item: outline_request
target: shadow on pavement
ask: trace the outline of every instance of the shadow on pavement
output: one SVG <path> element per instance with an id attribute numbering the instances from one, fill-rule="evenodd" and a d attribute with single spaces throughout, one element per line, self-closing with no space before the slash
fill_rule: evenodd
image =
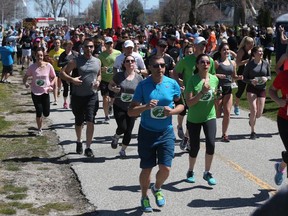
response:
<path id="1" fill-rule="evenodd" d="M 208 200 L 196 199 L 191 201 L 188 205 L 188 206 L 193 208 L 210 207 L 214 210 L 230 209 L 235 208 L 239 208 L 251 206 L 252 207 L 257 207 L 262 205 L 259 203 L 269 199 L 269 192 L 273 191 L 274 190 L 259 189 L 260 193 L 258 194 L 254 194 L 253 193 L 254 197 L 247 198 L 243 198 L 239 197 L 223 199 L 215 200 Z"/>
<path id="2" fill-rule="evenodd" d="M 127 215 L 140 216 L 144 214 L 146 215 L 147 214 L 143 213 L 139 207 L 135 207 L 135 208 L 124 209 L 112 211 L 113 210 L 99 210 L 94 212 L 81 214 L 82 215 L 75 215 L 78 216 L 106 216 L 104 215 L 115 216 L 113 215 L 118 216 Z M 154 212 L 159 212 L 162 210 L 158 209 L 153 209 Z"/>

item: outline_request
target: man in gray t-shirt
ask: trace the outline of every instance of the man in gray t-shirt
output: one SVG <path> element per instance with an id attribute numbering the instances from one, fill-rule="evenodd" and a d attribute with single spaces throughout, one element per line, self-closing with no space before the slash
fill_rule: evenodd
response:
<path id="1" fill-rule="evenodd" d="M 93 39 L 85 39 L 83 44 L 84 54 L 79 56 L 68 63 L 68 64 L 64 71 L 60 71 L 60 77 L 65 80 L 69 82 L 73 85 L 71 102 L 72 106 L 72 111 L 75 117 L 75 129 L 77 138 L 76 145 L 76 153 L 81 154 L 83 153 L 81 134 L 84 121 L 86 121 L 87 126 L 86 137 L 86 148 L 84 154 L 88 157 L 94 157 L 93 152 L 90 147 L 92 142 L 93 135 L 94 129 L 94 124 L 95 116 L 98 110 L 99 105 L 98 94 L 97 90 L 101 81 L 101 64 L 100 60 L 96 58 L 92 55 L 94 48 Z M 70 72 L 75 69 L 77 69 L 78 73 L 76 77 L 70 76 Z"/>

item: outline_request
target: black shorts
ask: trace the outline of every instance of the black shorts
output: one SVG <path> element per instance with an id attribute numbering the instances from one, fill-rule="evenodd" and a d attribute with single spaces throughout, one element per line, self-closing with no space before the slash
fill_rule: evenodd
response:
<path id="1" fill-rule="evenodd" d="M 59 71 L 55 71 L 56 78 L 57 76 L 59 79 L 60 73 Z"/>
<path id="2" fill-rule="evenodd" d="M 223 96 L 227 95 L 232 94 L 232 87 L 230 86 L 222 86 L 222 96 Z"/>
<path id="3" fill-rule="evenodd" d="M 101 81 L 100 84 L 99 89 L 100 87 L 101 95 L 103 96 L 110 95 L 108 96 L 113 98 L 115 95 L 116 94 L 112 91 L 110 91 L 108 87 L 109 83 L 105 81 Z"/>
<path id="4" fill-rule="evenodd" d="M 94 123 L 96 113 L 97 113 L 99 107 L 99 103 L 98 94 L 96 93 L 88 96 L 78 96 L 72 95 L 71 99 L 72 111 L 75 117 L 75 123 L 77 126 L 81 126 L 85 120 L 87 122 L 92 122 Z"/>
<path id="5" fill-rule="evenodd" d="M 266 89 L 259 89 L 251 85 L 247 85 L 246 92 L 252 93 L 257 95 L 257 97 L 264 97 L 265 99 L 266 95 Z"/>
<path id="6" fill-rule="evenodd" d="M 3 65 L 3 68 L 2 73 L 4 74 L 9 73 L 11 76 L 13 73 L 13 63 L 12 65 L 6 66 Z"/>

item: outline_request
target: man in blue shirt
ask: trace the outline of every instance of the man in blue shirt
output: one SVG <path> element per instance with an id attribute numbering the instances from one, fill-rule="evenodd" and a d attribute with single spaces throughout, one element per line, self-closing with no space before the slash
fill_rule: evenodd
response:
<path id="1" fill-rule="evenodd" d="M 155 55 L 149 60 L 149 68 L 151 72 L 151 76 L 139 83 L 134 94 L 134 96 L 129 109 L 128 110 L 128 115 L 133 116 L 139 116 L 141 113 L 141 120 L 138 135 L 138 152 L 140 159 L 140 168 L 142 169 L 139 177 L 142 196 L 141 201 L 141 208 L 143 212 L 152 212 L 153 210 L 150 204 L 148 196 L 148 190 L 150 186 L 150 178 L 153 167 L 158 165 L 159 169 L 156 176 L 156 183 L 150 188 L 155 197 L 156 203 L 158 207 L 163 207 L 166 203 L 161 187 L 169 175 L 174 154 L 175 137 L 172 122 L 172 115 L 176 115 L 183 111 L 184 105 L 179 103 L 181 94 L 180 87 L 176 81 L 164 75 L 165 71 L 165 62 L 163 58 Z"/>
<path id="2" fill-rule="evenodd" d="M 14 62 L 12 56 L 14 51 L 12 47 L 8 44 L 6 46 L 6 42 L 4 41 L 3 40 L 3 45 L 4 46 L 0 47 L 0 52 L 3 68 L 2 74 L 1 77 L 1 83 L 9 83 L 7 79 L 8 79 L 9 75 L 12 75 L 13 71 L 13 64 Z"/>

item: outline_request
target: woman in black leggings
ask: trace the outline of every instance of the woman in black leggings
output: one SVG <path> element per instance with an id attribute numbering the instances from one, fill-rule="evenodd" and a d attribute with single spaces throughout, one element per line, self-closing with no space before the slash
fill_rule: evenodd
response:
<path id="1" fill-rule="evenodd" d="M 279 73 L 278 74 L 269 90 L 270 97 L 278 104 L 280 108 L 279 109 L 277 119 L 277 123 L 280 136 L 283 143 L 286 151 L 282 151 L 282 156 L 283 160 L 279 163 L 275 164 L 276 173 L 274 178 L 275 182 L 277 185 L 281 185 L 283 181 L 283 174 L 284 170 L 287 166 L 288 158 L 288 132 L 287 134 L 288 128 L 288 82 L 287 84 L 288 76 L 288 71 L 283 71 Z M 278 97 L 278 93 L 280 90 L 282 97 Z"/>
<path id="2" fill-rule="evenodd" d="M 205 167 L 203 179 L 207 181 L 209 185 L 216 185 L 216 180 L 212 176 L 210 170 L 212 163 L 215 147 L 216 125 L 216 113 L 214 103 L 215 97 L 215 93 L 217 89 L 219 81 L 217 77 L 208 73 L 210 66 L 210 59 L 208 55 L 204 54 L 200 54 L 196 60 L 196 66 L 197 68 L 193 75 L 190 79 L 186 87 L 186 103 L 189 107 L 187 119 L 187 128 L 189 133 L 190 141 L 189 162 L 189 169 L 188 169 L 186 181 L 190 183 L 194 183 L 195 181 L 194 168 L 199 150 L 200 150 L 200 135 L 202 126 L 204 131 L 206 142 Z"/>
<path id="3" fill-rule="evenodd" d="M 111 147 L 116 150 L 121 133 L 124 135 L 120 152 L 119 151 L 120 158 L 126 158 L 126 149 L 130 143 L 131 139 L 132 132 L 134 125 L 135 121 L 135 117 L 128 116 L 128 108 L 133 97 L 136 88 L 139 82 L 143 80 L 142 76 L 135 71 L 135 58 L 131 55 L 127 55 L 124 59 L 122 66 L 122 71 L 115 74 L 113 78 L 109 83 L 108 88 L 115 93 L 115 99 L 113 105 L 114 115 L 117 125 L 116 133 L 112 138 Z"/>
<path id="4" fill-rule="evenodd" d="M 242 40 L 239 46 L 236 59 L 236 64 L 238 67 L 237 75 L 243 75 L 244 70 L 245 66 L 249 61 L 250 60 L 251 50 L 253 47 L 254 46 L 254 42 L 253 38 L 246 36 L 242 39 Z M 239 105 L 240 101 L 240 99 L 245 90 L 246 86 L 246 84 L 243 80 L 239 80 L 237 81 L 238 89 L 235 95 L 236 97 L 234 107 L 234 111 L 235 115 L 240 115 Z"/>

